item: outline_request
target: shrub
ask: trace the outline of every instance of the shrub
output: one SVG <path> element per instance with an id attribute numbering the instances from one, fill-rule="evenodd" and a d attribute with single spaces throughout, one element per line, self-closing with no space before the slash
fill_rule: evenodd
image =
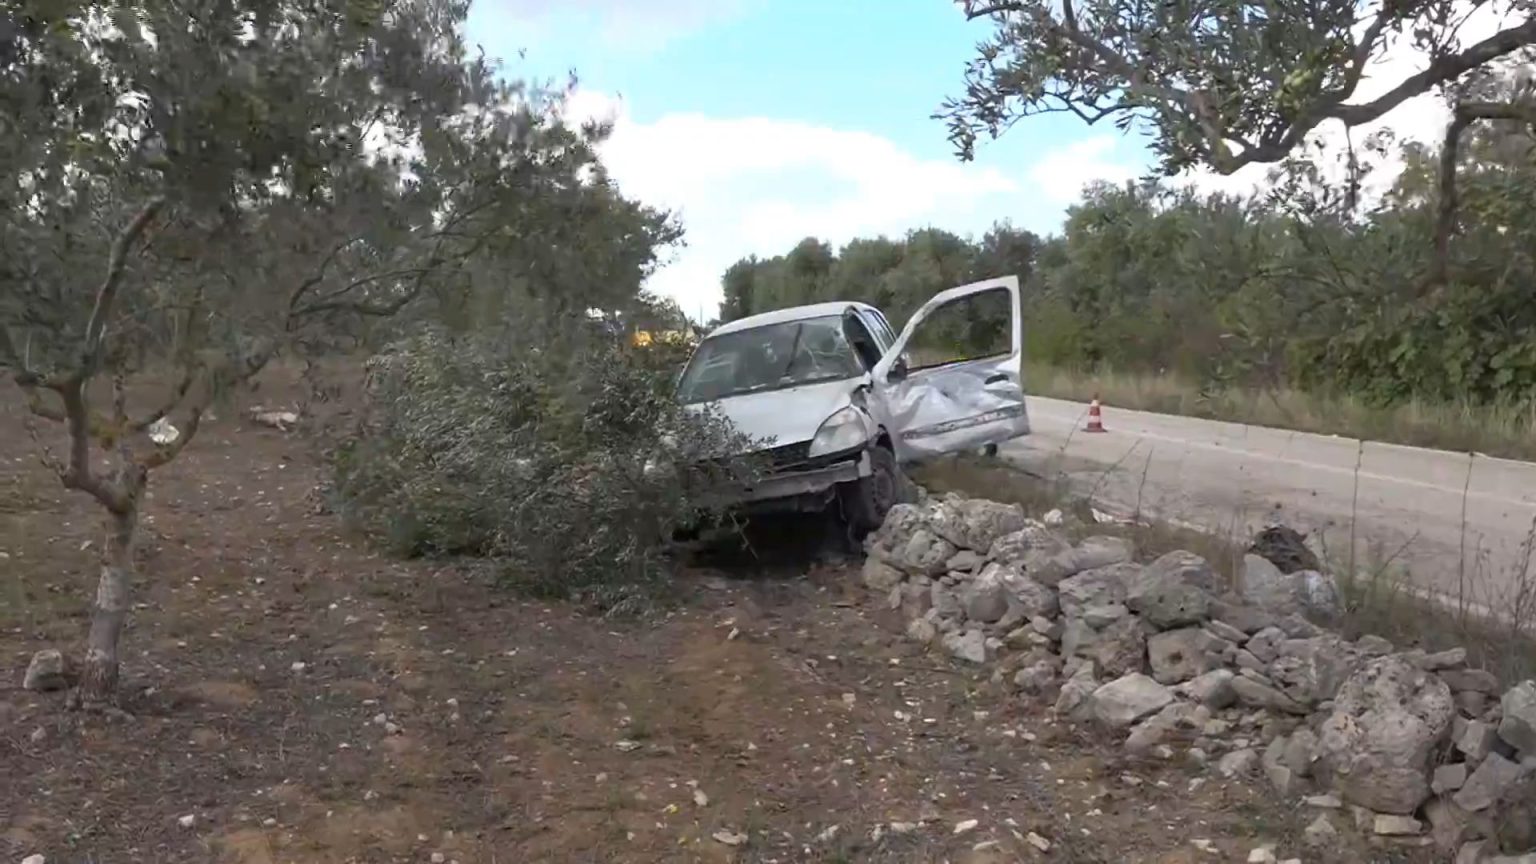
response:
<path id="1" fill-rule="evenodd" d="M 473 555 L 494 558 L 508 581 L 536 595 L 566 597 L 609 611 L 633 611 L 665 584 L 667 547 L 677 528 L 710 515 L 728 486 L 749 480 L 753 465 L 735 455 L 752 443 L 731 431 L 722 417 L 686 411 L 672 399 L 673 368 L 657 362 L 656 354 L 603 340 L 562 339 L 531 347 L 484 335 L 453 337 L 436 331 L 397 343 L 370 361 L 367 416 L 357 434 L 337 451 L 335 492 L 337 509 L 355 525 L 383 541 L 396 553 L 414 556 Z"/>

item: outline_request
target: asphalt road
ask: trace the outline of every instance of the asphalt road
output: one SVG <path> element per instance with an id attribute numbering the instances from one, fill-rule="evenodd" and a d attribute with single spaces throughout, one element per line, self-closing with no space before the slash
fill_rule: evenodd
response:
<path id="1" fill-rule="evenodd" d="M 1141 512 L 1245 539 L 1264 524 L 1280 521 L 1309 533 L 1332 561 L 1346 562 L 1353 527 L 1357 566 L 1406 572 L 1413 583 L 1447 597 L 1457 596 L 1461 584 L 1479 606 L 1508 610 L 1521 573 L 1536 581 L 1536 564 L 1527 553 L 1536 519 L 1536 463 L 1531 463 L 1153 413 L 1103 408 L 1105 434 L 1084 433 L 1087 405 L 1031 396 L 1028 401 L 1033 434 L 1003 447 L 1001 453 L 1038 476 L 1066 475 L 1076 492 L 1090 493 L 1111 512 Z M 1536 595 L 1524 602 L 1536 607 Z"/>

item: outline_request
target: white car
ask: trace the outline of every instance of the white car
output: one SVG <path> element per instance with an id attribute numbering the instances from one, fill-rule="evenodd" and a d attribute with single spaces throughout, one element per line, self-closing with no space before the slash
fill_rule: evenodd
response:
<path id="1" fill-rule="evenodd" d="M 1021 381 L 1022 339 L 1019 280 L 1011 276 L 977 282 L 940 292 L 916 312 L 897 336 L 880 310 L 860 302 L 832 302 L 784 309 L 745 318 L 719 326 L 698 345 L 678 380 L 677 398 L 686 405 L 714 406 L 750 439 L 763 442 L 771 470 L 739 499 L 749 509 L 821 510 L 839 498 L 847 521 L 861 534 L 879 526 L 900 492 L 901 465 L 938 455 L 982 448 L 1030 433 Z M 991 340 L 980 352 L 935 354 L 920 337 L 979 325 L 972 308 L 985 301 L 995 313 L 1007 308 L 1008 331 L 996 327 L 1000 314 L 993 314 Z"/>

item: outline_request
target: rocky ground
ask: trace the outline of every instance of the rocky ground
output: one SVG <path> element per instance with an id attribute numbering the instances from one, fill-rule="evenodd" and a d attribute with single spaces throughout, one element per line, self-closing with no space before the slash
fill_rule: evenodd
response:
<path id="1" fill-rule="evenodd" d="M 610 621 L 512 597 L 471 568 L 384 559 L 347 534 L 315 502 L 321 467 L 303 428 L 286 433 L 225 414 L 152 483 L 135 607 L 125 639 L 124 713 L 103 716 L 66 711 L 63 692 L 23 688 L 29 661 L 41 649 L 80 650 L 100 528 L 91 503 L 63 492 L 34 458 L 14 398 L 0 416 L 0 659 L 0 860 L 208 862 L 835 861 L 968 862 L 1437 861 L 1436 852 L 1353 830 L 1346 811 L 1311 808 L 1227 757 L 1258 750 L 1276 723 L 1252 709 L 1220 708 L 1211 720 L 1234 716 L 1229 748 L 1198 755 L 1173 735 L 1142 750 L 1058 715 L 1054 699 L 1016 691 L 1017 672 L 955 656 L 972 653 L 910 639 L 909 616 L 866 588 L 859 562 L 825 562 L 791 538 L 819 534 L 791 524 L 754 544 L 760 558 L 738 553 L 680 575 L 678 606 L 656 621 Z M 980 638 L 980 655 L 1030 656 L 1000 642 L 1016 629 Z M 1337 835 L 1312 848 L 1304 830 L 1323 812 Z M 269 408 L 293 401 L 280 380 L 259 393 Z M 1035 688 L 1053 693 L 1060 680 L 1054 668 Z M 1115 627 L 1085 604 L 1081 618 Z M 36 668 L 33 683 L 47 687 L 50 669 Z"/>
<path id="2" fill-rule="evenodd" d="M 872 593 L 905 618 L 908 637 L 978 667 L 993 669 L 993 681 L 1016 690 L 1024 700 L 1054 701 L 1054 714 L 1122 742 L 1125 753 L 1214 768 L 1219 777 L 1261 776 L 1282 799 L 1347 816 L 1353 825 L 1342 832 L 1335 814 L 1320 811 L 1304 831 L 1305 844 L 1319 851 L 1335 846 L 1345 832 L 1365 837 L 1375 848 L 1434 849 L 1461 864 L 1536 863 L 1536 681 L 1523 681 L 1503 692 L 1497 676 L 1469 666 L 1463 646 L 1434 652 L 1367 634 L 1350 641 L 1324 627 L 1341 617 L 1340 592 L 1299 536 L 1279 526 L 1262 533 L 1234 573 L 1221 575 L 1201 556 L 1178 549 L 1141 564 L 1130 540 L 1106 534 L 1070 543 L 1061 512 L 1050 514 L 1057 527 L 1030 517 L 1018 506 L 953 494 L 897 506 L 870 543 L 862 578 Z M 1261 850 L 1251 860 L 1273 860 Z"/>

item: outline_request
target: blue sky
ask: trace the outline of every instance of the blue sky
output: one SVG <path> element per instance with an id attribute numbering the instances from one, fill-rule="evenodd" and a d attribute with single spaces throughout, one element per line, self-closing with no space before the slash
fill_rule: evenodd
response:
<path id="1" fill-rule="evenodd" d="M 968 21 L 950 0 L 474 0 L 467 35 L 519 77 L 562 79 L 573 68 L 581 79 L 573 113 L 612 117 L 617 129 L 602 155 L 625 193 L 681 214 L 688 243 L 650 282 L 654 291 L 676 298 L 690 315 L 710 317 L 719 303 L 719 273 L 741 256 L 782 254 L 803 236 L 814 235 L 840 246 L 849 239 L 931 225 L 974 235 L 1001 219 L 1044 234 L 1053 231 L 1085 182 L 1127 179 L 1143 173 L 1149 161 L 1140 139 L 1059 115 L 1024 120 L 999 141 L 984 144 L 973 164 L 955 160 L 942 122 L 929 118 L 946 96 L 961 91 L 963 67 L 989 25 Z M 1251 171 L 1234 184 L 1251 189 L 1256 180 Z"/>

